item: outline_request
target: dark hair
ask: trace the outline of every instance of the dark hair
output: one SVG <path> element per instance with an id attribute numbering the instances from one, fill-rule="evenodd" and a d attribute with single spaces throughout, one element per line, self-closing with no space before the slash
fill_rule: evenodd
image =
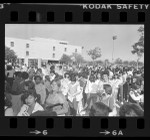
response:
<path id="1" fill-rule="evenodd" d="M 26 72 L 22 72 L 21 76 L 23 80 L 24 79 L 25 80 L 29 78 L 29 74 Z"/>
<path id="2" fill-rule="evenodd" d="M 107 84 L 105 84 L 104 83 L 103 88 L 107 94 L 111 95 L 112 93 L 112 89 L 111 85 Z"/>
<path id="3" fill-rule="evenodd" d="M 21 97 L 22 102 L 25 104 L 26 104 L 25 100 L 31 95 L 32 96 L 35 98 L 37 98 L 36 102 L 37 101 L 39 104 L 40 102 L 40 98 L 42 97 L 38 94 L 37 94 L 35 89 L 26 91 L 22 92 L 24 93 Z"/>
<path id="4" fill-rule="evenodd" d="M 57 85 L 60 89 L 61 85 L 61 81 L 59 79 L 55 79 L 50 83 L 56 82 Z"/>
<path id="5" fill-rule="evenodd" d="M 100 116 L 107 116 L 110 114 L 108 113 L 112 111 L 108 106 L 101 102 L 97 102 L 93 104 L 90 110 L 89 116 L 95 116 L 95 112 L 96 114 L 100 114 Z"/>
<path id="6" fill-rule="evenodd" d="M 25 86 L 27 86 L 29 90 L 31 89 L 35 89 L 35 85 L 33 81 L 29 80 L 27 81 L 25 81 Z"/>
<path id="7" fill-rule="evenodd" d="M 137 115 L 138 116 L 143 116 L 144 115 L 144 111 L 143 110 L 140 106 L 135 103 L 124 103 L 126 104 L 122 105 L 119 111 L 119 115 L 121 116 L 125 116 L 126 114 L 130 114 L 131 111 L 134 111 Z"/>
<path id="8" fill-rule="evenodd" d="M 34 78 L 35 82 L 37 78 L 41 78 L 39 79 L 42 80 L 42 77 L 38 75 L 37 74 Z"/>
<path id="9" fill-rule="evenodd" d="M 94 75 L 91 75 L 89 78 L 90 83 L 91 82 L 95 82 L 96 78 Z"/>
<path id="10" fill-rule="evenodd" d="M 73 72 L 70 76 L 70 80 L 73 82 L 76 82 L 76 76 Z"/>
<path id="11" fill-rule="evenodd" d="M 70 76 L 68 72 L 67 71 L 64 75 L 65 79 L 67 74 L 68 75 Z"/>
<path id="12" fill-rule="evenodd" d="M 106 70 L 102 72 L 102 76 L 105 75 L 109 76 L 109 71 Z"/>
<path id="13" fill-rule="evenodd" d="M 18 71 L 19 72 L 15 72 L 15 76 L 21 78 L 22 76 L 22 72 Z"/>

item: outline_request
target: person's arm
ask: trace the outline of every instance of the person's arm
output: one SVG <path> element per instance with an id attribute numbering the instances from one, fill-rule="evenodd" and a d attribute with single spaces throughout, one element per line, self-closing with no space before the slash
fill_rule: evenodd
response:
<path id="1" fill-rule="evenodd" d="M 132 91 L 130 91 L 129 94 L 133 100 L 138 101 L 141 99 L 141 96 L 135 96 L 134 92 Z"/>

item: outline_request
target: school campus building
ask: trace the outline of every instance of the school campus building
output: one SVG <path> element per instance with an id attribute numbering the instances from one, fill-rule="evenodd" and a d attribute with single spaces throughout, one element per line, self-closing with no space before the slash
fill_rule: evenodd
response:
<path id="1" fill-rule="evenodd" d="M 77 53 L 82 54 L 82 46 L 80 46 L 70 45 L 69 42 L 65 41 L 63 41 L 47 38 L 42 38 L 36 37 L 28 39 L 23 39 L 15 38 L 5 37 L 5 46 L 9 47 L 10 48 L 15 52 L 18 57 L 18 62 L 26 64 L 28 66 L 31 64 L 35 63 L 39 65 L 37 66 L 41 66 L 41 63 L 50 61 L 48 62 L 59 62 L 63 54 L 70 55 L 72 55 L 72 53 Z"/>

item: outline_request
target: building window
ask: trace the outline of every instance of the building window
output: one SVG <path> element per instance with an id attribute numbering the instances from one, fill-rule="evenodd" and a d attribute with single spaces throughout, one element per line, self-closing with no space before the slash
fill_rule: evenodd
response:
<path id="1" fill-rule="evenodd" d="M 29 51 L 26 51 L 26 56 L 29 56 Z"/>
<path id="2" fill-rule="evenodd" d="M 67 48 L 65 48 L 64 51 L 67 52 Z"/>
<path id="3" fill-rule="evenodd" d="M 76 54 L 77 53 L 77 49 L 75 49 Z"/>
<path id="4" fill-rule="evenodd" d="M 29 44 L 27 42 L 26 47 L 27 48 L 29 48 Z"/>
<path id="5" fill-rule="evenodd" d="M 14 42 L 10 42 L 11 47 L 14 47 Z"/>
<path id="6" fill-rule="evenodd" d="M 53 46 L 53 51 L 55 51 L 55 46 Z"/>
<path id="7" fill-rule="evenodd" d="M 53 53 L 53 58 L 55 58 L 55 53 Z"/>

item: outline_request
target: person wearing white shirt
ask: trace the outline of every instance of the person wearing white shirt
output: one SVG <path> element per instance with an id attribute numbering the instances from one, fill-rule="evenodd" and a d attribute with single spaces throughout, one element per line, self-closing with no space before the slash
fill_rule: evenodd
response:
<path id="1" fill-rule="evenodd" d="M 29 116 L 37 111 L 44 111 L 43 107 L 38 103 L 39 96 L 38 96 L 34 90 L 30 90 L 32 91 L 25 91 L 27 92 L 23 95 L 22 99 L 24 103 L 23 106 L 22 105 L 20 112 L 16 115 L 19 116 Z"/>

